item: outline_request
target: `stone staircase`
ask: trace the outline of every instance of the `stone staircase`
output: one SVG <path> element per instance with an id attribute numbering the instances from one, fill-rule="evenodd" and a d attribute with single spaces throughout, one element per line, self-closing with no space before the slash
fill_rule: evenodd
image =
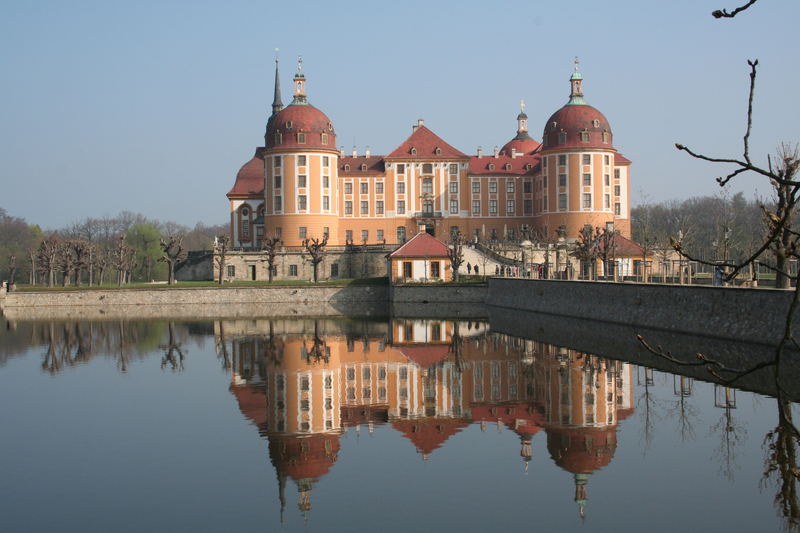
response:
<path id="1" fill-rule="evenodd" d="M 485 250 L 481 247 L 465 246 L 461 249 L 463 250 L 464 261 L 459 268 L 459 273 L 463 275 L 468 275 L 467 266 L 468 262 L 472 266 L 479 266 L 479 275 L 495 275 L 496 267 L 515 266 L 517 262 L 490 251 Z M 475 275 L 474 268 L 471 273 Z"/>

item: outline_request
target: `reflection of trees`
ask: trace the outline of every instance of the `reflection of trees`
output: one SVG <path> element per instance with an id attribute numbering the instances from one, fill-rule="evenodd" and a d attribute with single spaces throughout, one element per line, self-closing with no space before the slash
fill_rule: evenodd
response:
<path id="1" fill-rule="evenodd" d="M 778 489 L 774 499 L 775 505 L 779 514 L 784 520 L 784 526 L 787 531 L 800 531 L 800 507 L 797 488 L 800 471 L 797 459 L 797 449 L 800 442 L 800 434 L 793 422 L 792 408 L 790 403 L 779 396 L 777 402 L 779 418 L 777 427 L 766 434 L 764 441 L 764 446 L 766 453 L 764 464 L 764 472 L 761 480 L 762 488 L 774 481 Z"/>
<path id="2" fill-rule="evenodd" d="M 178 342 L 175 333 L 175 324 L 171 320 L 168 324 L 168 342 L 166 345 L 162 345 L 161 348 L 166 351 L 162 357 L 161 366 L 162 370 L 168 367 L 173 371 L 182 371 L 184 368 L 184 362 L 185 356 L 182 343 Z"/>
<path id="3" fill-rule="evenodd" d="M 311 347 L 307 347 L 307 340 L 303 338 L 303 351 L 307 363 L 312 364 L 322 362 L 328 364 L 330 357 L 330 347 L 328 347 L 326 342 L 320 337 L 319 326 L 319 320 L 314 320 L 314 332 L 311 341 Z M 369 343 L 366 336 L 365 337 L 365 342 Z M 270 339 L 272 339 L 272 334 L 270 334 Z"/>
<path id="4" fill-rule="evenodd" d="M 692 394 L 692 378 L 674 375 L 675 384 L 674 393 L 677 397 L 673 406 L 667 412 L 670 418 L 675 418 L 679 433 L 683 442 L 692 441 L 695 437 L 694 425 L 698 417 L 698 412 L 697 408 L 689 403 L 689 399 Z"/>
<path id="5" fill-rule="evenodd" d="M 642 440 L 644 444 L 643 452 L 646 454 L 652 444 L 654 433 L 655 423 L 663 419 L 663 414 L 657 410 L 663 411 L 665 407 L 664 402 L 656 398 L 651 388 L 655 386 L 654 379 L 654 373 L 653 369 L 644 367 L 637 367 L 637 383 L 640 394 L 637 400 L 637 411 L 641 413 L 642 419 Z"/>
<path id="6" fill-rule="evenodd" d="M 221 363 L 223 369 L 227 371 L 231 370 L 231 360 L 227 344 L 227 340 L 225 330 L 225 322 L 220 319 L 217 323 L 219 334 L 215 338 L 215 348 L 217 356 Z"/>
<path id="7" fill-rule="evenodd" d="M 718 422 L 711 427 L 711 433 L 719 433 L 721 437 L 715 455 L 721 458 L 720 473 L 730 481 L 734 481 L 734 472 L 737 468 L 736 461 L 738 446 L 746 439 L 747 431 L 733 416 L 733 411 L 736 407 L 735 391 L 727 387 L 718 388 L 715 384 L 715 397 L 718 390 L 721 392 L 720 396 L 715 402 L 716 407 L 724 409 L 723 415 Z"/>

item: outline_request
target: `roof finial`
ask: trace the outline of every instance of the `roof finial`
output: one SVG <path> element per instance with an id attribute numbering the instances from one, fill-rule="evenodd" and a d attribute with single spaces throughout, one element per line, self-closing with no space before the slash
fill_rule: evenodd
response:
<path id="1" fill-rule="evenodd" d="M 579 72 L 579 60 L 578 56 L 575 56 L 574 63 L 574 70 L 575 72 Z"/>
<path id="2" fill-rule="evenodd" d="M 521 112 L 523 112 L 524 114 L 526 103 L 525 105 L 524 99 L 521 99 L 520 102 L 520 106 Z"/>
<path id="3" fill-rule="evenodd" d="M 303 62 L 302 55 L 298 55 L 297 64 L 297 71 L 300 72 L 302 71 L 302 66 Z"/>
<path id="4" fill-rule="evenodd" d="M 302 56 L 298 54 L 297 63 L 297 71 L 294 77 L 295 88 L 295 92 L 292 105 L 305 105 L 308 103 L 305 89 L 305 77 L 302 71 L 303 61 Z"/>

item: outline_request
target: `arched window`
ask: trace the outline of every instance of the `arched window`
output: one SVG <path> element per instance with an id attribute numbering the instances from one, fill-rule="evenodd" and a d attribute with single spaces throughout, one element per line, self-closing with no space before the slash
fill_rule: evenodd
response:
<path id="1" fill-rule="evenodd" d="M 558 144 L 565 144 L 567 140 L 567 133 L 564 131 L 560 131 L 558 134 Z"/>
<path id="2" fill-rule="evenodd" d="M 297 142 L 300 143 L 304 143 L 306 142 L 306 138 L 305 133 L 300 132 L 298 133 L 297 134 Z"/>
<path id="3" fill-rule="evenodd" d="M 412 147 L 410 151 L 410 152 L 412 155 L 416 155 L 417 153 L 417 151 L 415 147 Z"/>
<path id="4" fill-rule="evenodd" d="M 344 166 L 344 170 L 346 171 L 350 171 L 350 166 L 349 164 L 345 164 Z"/>
<path id="5" fill-rule="evenodd" d="M 609 142 L 609 134 L 607 131 L 603 131 L 602 136 L 602 142 L 606 144 L 610 143 Z"/>
<path id="6" fill-rule="evenodd" d="M 512 165 L 508 163 L 505 166 L 505 170 L 510 171 L 512 169 Z"/>
<path id="7" fill-rule="evenodd" d="M 489 170 L 495 170 L 495 167 L 494 163 L 490 163 L 489 166 L 488 164 Z"/>
<path id="8" fill-rule="evenodd" d="M 438 147 L 436 147 L 435 150 L 435 154 L 437 155 L 441 155 L 442 152 L 440 148 Z"/>
<path id="9" fill-rule="evenodd" d="M 292 121 L 286 121 L 285 125 L 286 129 L 292 129 L 293 123 L 292 125 Z"/>
<path id="10" fill-rule="evenodd" d="M 361 167 L 361 171 L 365 171 L 367 170 L 367 166 L 366 164 L 362 164 Z"/>

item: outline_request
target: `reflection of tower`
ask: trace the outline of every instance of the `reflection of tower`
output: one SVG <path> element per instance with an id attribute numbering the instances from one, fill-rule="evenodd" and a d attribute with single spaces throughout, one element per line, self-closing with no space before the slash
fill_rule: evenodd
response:
<path id="1" fill-rule="evenodd" d="M 559 467 L 573 474 L 575 486 L 575 498 L 581 518 L 585 518 L 585 510 L 588 500 L 588 477 L 610 463 L 617 446 L 617 425 L 620 419 L 630 414 L 632 394 L 630 365 L 563 348 L 542 344 L 535 365 L 537 399 L 544 405 L 548 450 L 552 458 Z"/>

